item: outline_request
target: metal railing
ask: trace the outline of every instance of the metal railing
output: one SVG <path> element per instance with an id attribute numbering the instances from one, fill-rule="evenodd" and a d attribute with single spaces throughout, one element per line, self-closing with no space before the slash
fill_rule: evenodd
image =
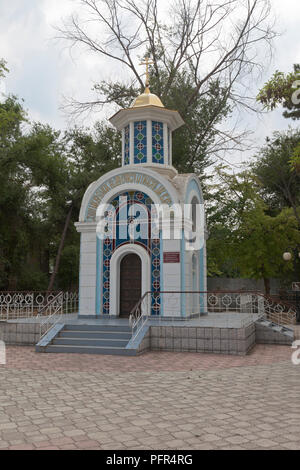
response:
<path id="1" fill-rule="evenodd" d="M 145 324 L 151 319 L 163 320 L 160 315 L 155 315 L 162 307 L 165 315 L 173 320 L 189 320 L 204 313 L 217 313 L 225 316 L 228 313 L 240 314 L 238 318 L 241 327 L 245 327 L 252 323 L 254 319 L 264 318 L 278 325 L 292 325 L 296 323 L 296 306 L 286 302 L 282 302 L 255 291 L 239 291 L 235 292 L 221 291 L 162 291 L 160 292 L 146 292 L 131 311 L 129 320 L 132 330 L 132 339 L 135 339 Z M 181 294 L 185 294 L 185 307 L 186 317 L 181 317 Z"/>
<path id="2" fill-rule="evenodd" d="M 61 291 L 58 295 L 53 298 L 44 306 L 41 309 L 38 313 L 37 317 L 40 321 L 39 320 L 40 329 L 40 333 L 39 335 L 40 339 L 44 337 L 52 327 L 61 321 L 63 315 L 64 293 Z"/>
<path id="3" fill-rule="evenodd" d="M 59 294 L 62 292 L 58 291 L 47 292 L 41 291 L 0 291 L 0 320 L 16 320 L 37 317 L 40 311 Z M 78 312 L 79 297 L 77 292 L 63 292 L 63 314 L 69 314 Z"/>

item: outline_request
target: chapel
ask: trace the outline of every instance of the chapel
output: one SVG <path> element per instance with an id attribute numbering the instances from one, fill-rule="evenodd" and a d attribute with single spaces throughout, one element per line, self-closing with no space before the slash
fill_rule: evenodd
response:
<path id="1" fill-rule="evenodd" d="M 185 124 L 178 111 L 167 109 L 158 97 L 150 92 L 148 74 L 144 93 L 137 97 L 128 109 L 120 109 L 109 121 L 122 134 L 122 166 L 107 173 L 89 186 L 84 196 L 76 229 L 81 234 L 80 253 L 79 305 L 79 318 L 99 318 L 128 317 L 137 303 L 148 293 L 149 300 L 147 308 L 147 314 L 171 317 L 188 317 L 205 311 L 205 292 L 207 288 L 204 202 L 200 182 L 196 174 L 179 174 L 172 164 L 172 134 Z"/>

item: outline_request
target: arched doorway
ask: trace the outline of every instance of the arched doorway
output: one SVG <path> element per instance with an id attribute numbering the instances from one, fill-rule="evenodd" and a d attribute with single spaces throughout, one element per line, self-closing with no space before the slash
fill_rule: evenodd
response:
<path id="1" fill-rule="evenodd" d="M 142 271 L 142 265 L 140 257 L 134 253 L 129 253 L 121 259 L 120 268 L 120 316 L 124 317 L 128 317 L 130 313 L 134 307 L 141 297 Z"/>

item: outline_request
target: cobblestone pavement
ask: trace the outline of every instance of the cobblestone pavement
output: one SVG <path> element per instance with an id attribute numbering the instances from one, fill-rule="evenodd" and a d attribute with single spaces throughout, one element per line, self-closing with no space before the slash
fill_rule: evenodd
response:
<path id="1" fill-rule="evenodd" d="M 292 364 L 290 358 L 292 351 L 290 347 L 257 345 L 250 355 L 243 357 L 204 354 L 151 352 L 139 357 L 130 357 L 54 354 L 36 354 L 33 347 L 7 347 L 7 366 L 0 366 L 0 449 L 300 449 L 300 367 Z"/>

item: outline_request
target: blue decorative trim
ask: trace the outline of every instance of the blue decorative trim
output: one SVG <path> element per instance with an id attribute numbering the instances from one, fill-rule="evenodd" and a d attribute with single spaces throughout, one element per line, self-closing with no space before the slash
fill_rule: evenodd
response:
<path id="1" fill-rule="evenodd" d="M 152 162 L 155 163 L 164 164 L 164 133 L 163 129 L 164 127 L 162 122 L 152 121 Z"/>
<path id="2" fill-rule="evenodd" d="M 134 123 L 134 163 L 136 164 L 147 163 L 147 121 L 140 121 Z"/>
<path id="3" fill-rule="evenodd" d="M 96 222 L 96 214 L 98 206 L 109 191 L 114 191 L 114 195 L 116 192 L 115 190 L 118 185 L 128 184 L 128 182 L 138 185 L 143 185 L 144 178 L 148 178 L 148 176 L 141 172 L 135 170 L 130 170 L 126 167 L 126 172 L 118 174 L 114 174 L 116 170 L 109 172 L 99 185 L 94 189 L 92 194 L 89 198 L 85 212 L 84 221 L 87 222 Z M 161 201 L 171 206 L 174 202 L 173 198 L 165 186 L 160 180 L 151 175 L 151 181 L 153 181 L 153 185 L 157 191 L 163 190 L 159 197 Z M 115 176 L 109 176 L 111 172 Z M 128 180 L 128 175 L 130 175 L 130 180 Z"/>
<path id="4" fill-rule="evenodd" d="M 204 291 L 204 276 L 206 275 L 204 272 L 204 249 L 203 247 L 200 251 L 199 249 L 199 285 L 200 283 L 199 287 L 200 291 Z M 204 304 L 205 296 L 204 294 L 200 294 L 200 313 L 204 313 L 206 310 Z"/>
<path id="5" fill-rule="evenodd" d="M 164 289 L 164 280 L 163 265 L 164 267 L 163 258 L 163 244 L 162 231 L 160 231 L 160 273 L 160 290 L 163 291 Z M 164 307 L 163 302 L 164 300 L 162 295 L 160 302 L 161 300 L 161 306 L 160 315 L 163 316 L 164 316 Z"/>
<path id="6" fill-rule="evenodd" d="M 101 314 L 101 292 L 100 285 L 102 274 L 102 241 L 97 235 L 96 242 L 96 316 L 100 316 Z"/>
<path id="7" fill-rule="evenodd" d="M 186 192 L 186 196 L 185 203 L 187 204 L 189 201 L 189 196 L 192 190 L 194 190 L 198 193 L 199 197 L 200 203 L 204 203 L 202 191 L 199 183 L 194 179 L 192 179 L 189 183 Z"/>
<path id="8" fill-rule="evenodd" d="M 185 245 L 184 230 L 182 230 L 181 247 L 180 246 L 181 251 L 181 255 L 180 259 L 181 265 L 181 291 L 185 291 Z M 181 293 L 181 316 L 186 316 L 186 297 L 185 293 Z"/>
<path id="9" fill-rule="evenodd" d="M 115 227 L 116 232 L 114 237 L 108 237 L 103 240 L 103 248 L 99 259 L 97 253 L 97 263 L 102 267 L 102 271 L 99 283 L 97 280 L 97 286 L 101 286 L 101 294 L 103 315 L 109 315 L 110 305 L 110 279 L 111 281 L 110 266 L 111 258 L 114 252 L 121 246 L 128 244 L 132 244 L 126 225 L 126 232 L 120 234 L 120 222 L 127 223 L 127 220 L 133 218 L 128 216 L 128 205 L 134 204 L 140 207 L 147 213 L 148 219 L 145 226 L 137 225 L 137 230 L 144 234 L 145 238 L 140 238 L 133 243 L 140 245 L 148 252 L 151 262 L 151 290 L 153 293 L 161 291 L 161 254 L 159 233 L 156 238 L 151 238 L 151 207 L 153 203 L 152 199 L 145 193 L 138 191 L 128 191 L 115 197 L 110 203 L 117 209 L 106 217 L 107 222 Z M 160 309 L 161 301 L 159 293 L 157 296 L 152 295 L 152 315 L 160 315 Z M 119 205 L 120 197 L 125 197 L 127 202 L 123 205 L 121 211 Z"/>

